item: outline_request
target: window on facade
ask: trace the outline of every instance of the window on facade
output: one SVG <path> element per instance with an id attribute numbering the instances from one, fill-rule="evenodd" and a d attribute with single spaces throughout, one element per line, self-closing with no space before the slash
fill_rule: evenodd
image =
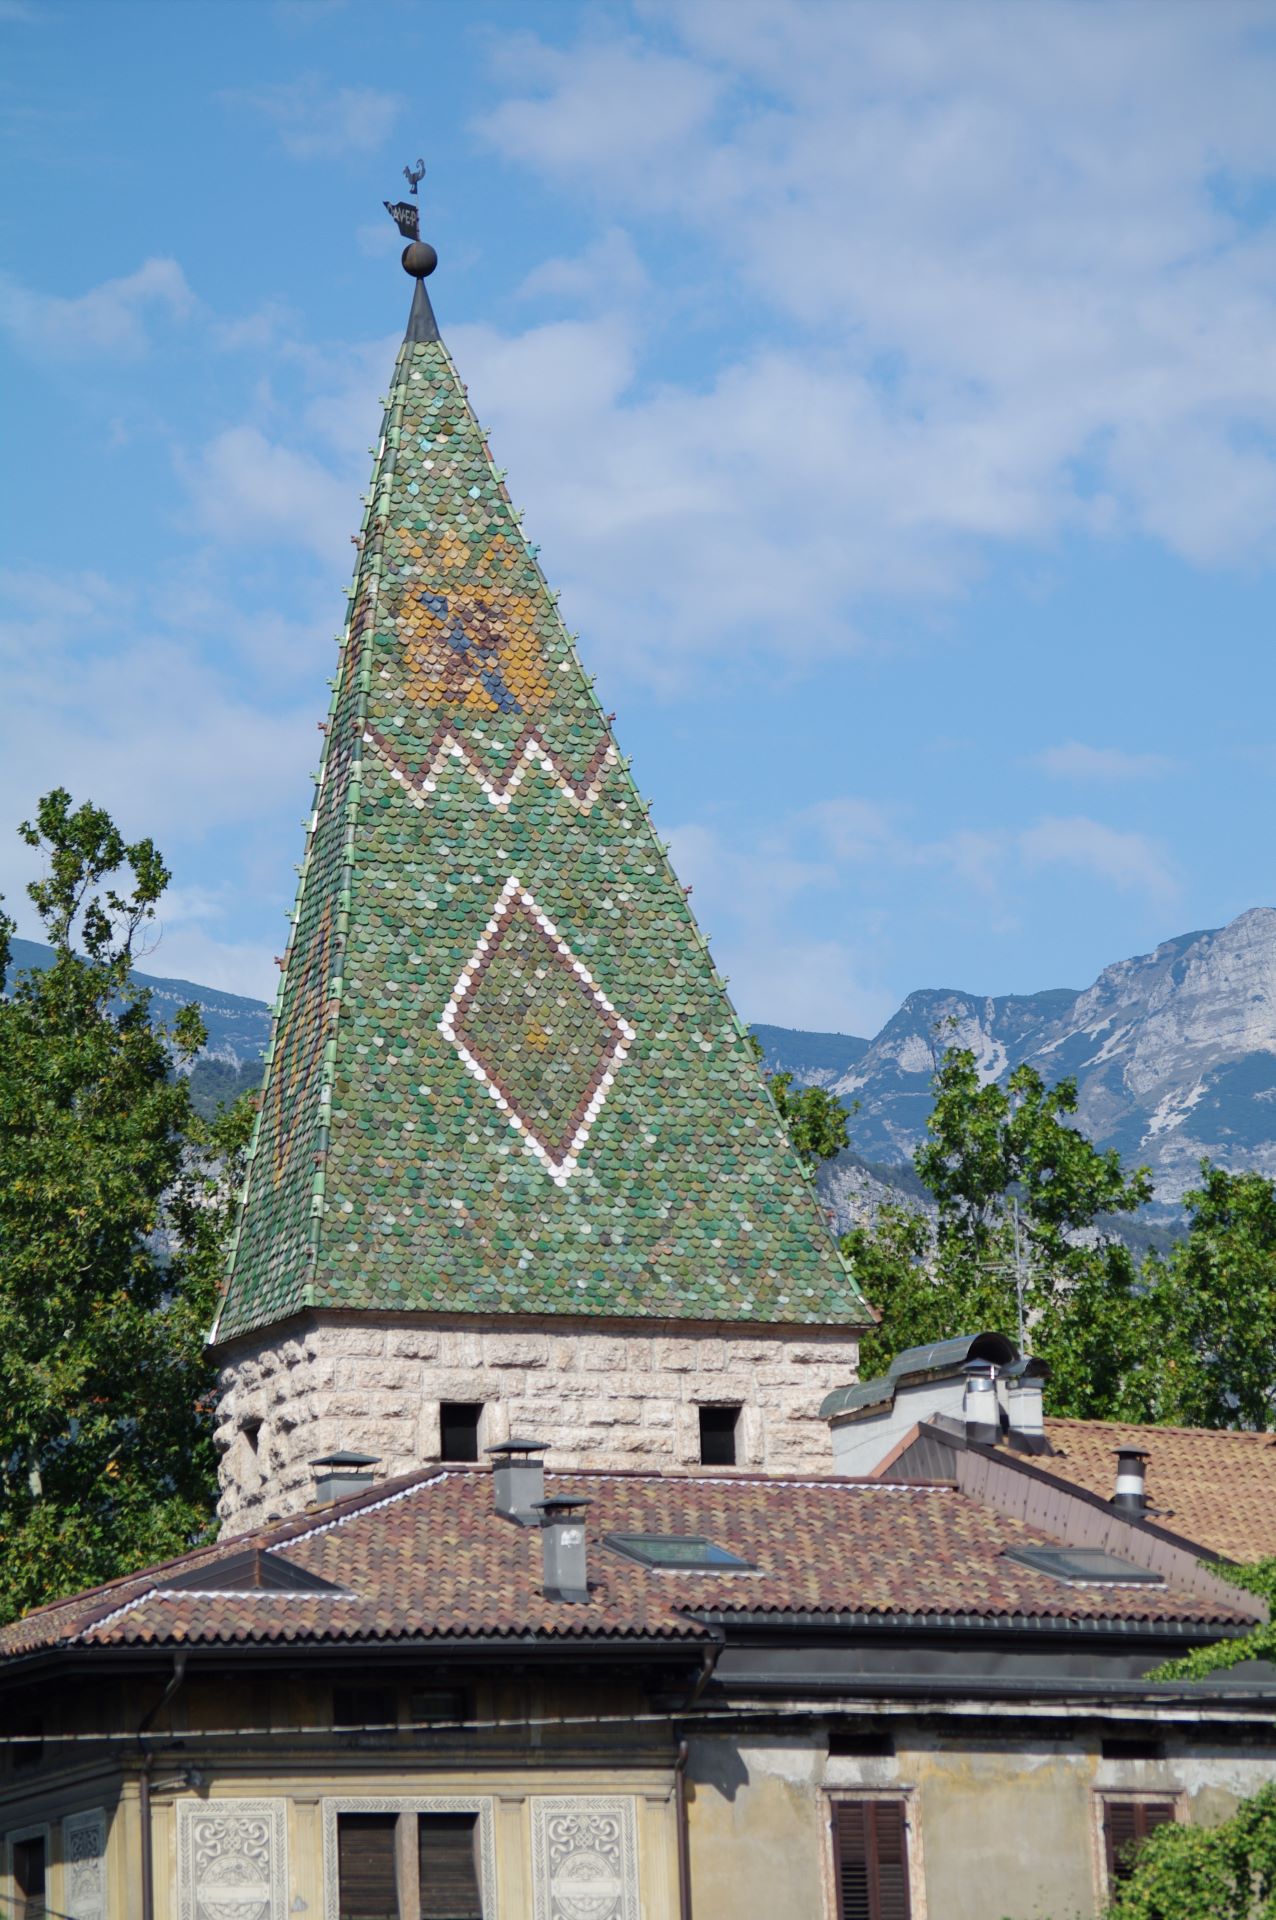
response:
<path id="1" fill-rule="evenodd" d="M 387 1728 L 393 1728 L 399 1719 L 399 1704 L 388 1686 L 333 1686 L 332 1691 L 332 1724 L 337 1732 L 346 1732 L 342 1744 L 354 1747 L 383 1747 L 393 1736 Z M 366 1728 L 382 1728 L 382 1732 L 366 1732 Z"/>
<path id="2" fill-rule="evenodd" d="M 702 1464 L 717 1466 L 733 1466 L 737 1464 L 737 1442 L 741 1408 L 737 1406 L 704 1406 L 699 1409 L 700 1443 L 700 1459 Z"/>
<path id="3" fill-rule="evenodd" d="M 339 1920 L 400 1920 L 397 1861 L 397 1815 L 347 1814 L 338 1818 Z"/>
<path id="4" fill-rule="evenodd" d="M 440 1411 L 441 1454 L 442 1460 L 460 1462 L 477 1461 L 479 1457 L 479 1431 L 482 1408 L 482 1403 L 442 1403 Z"/>
<path id="5" fill-rule="evenodd" d="M 338 1909 L 340 1920 L 483 1920 L 477 1849 L 478 1817 L 475 1813 L 344 1814 L 338 1815 Z"/>
<path id="6" fill-rule="evenodd" d="M 838 1802 L 833 1813 L 838 1920 L 910 1920 L 905 1810 L 903 1801 L 862 1799 Z"/>
<path id="7" fill-rule="evenodd" d="M 469 1717 L 469 1697 L 463 1689 L 439 1686 L 413 1689 L 409 1694 L 408 1709 L 408 1720 L 415 1725 L 434 1723 L 462 1722 Z"/>
<path id="8" fill-rule="evenodd" d="M 1176 1816 L 1174 1800 L 1124 1800 L 1106 1797 L 1103 1804 L 1104 1844 L 1109 1887 L 1113 1889 L 1131 1876 L 1140 1845 L 1155 1827 L 1173 1822 Z"/>
<path id="9" fill-rule="evenodd" d="M 1159 1760 L 1165 1758 L 1165 1742 L 1161 1737 L 1146 1735 L 1122 1735 L 1101 1738 L 1101 1758 L 1129 1761 Z"/>
<path id="10" fill-rule="evenodd" d="M 12 1849 L 12 1862 L 16 1920 L 43 1920 L 46 1913 L 46 1842 L 42 1836 L 14 1841 Z"/>
<path id="11" fill-rule="evenodd" d="M 20 1718 L 14 1727 L 15 1734 L 22 1737 L 17 1739 L 11 1749 L 13 1767 L 19 1771 L 39 1766 L 43 1752 L 43 1722 L 41 1716 L 27 1713 Z"/>
<path id="12" fill-rule="evenodd" d="M 464 1814 L 425 1814 L 417 1816 L 420 1914 L 422 1920 L 483 1920 L 477 1854 L 478 1815 Z"/>

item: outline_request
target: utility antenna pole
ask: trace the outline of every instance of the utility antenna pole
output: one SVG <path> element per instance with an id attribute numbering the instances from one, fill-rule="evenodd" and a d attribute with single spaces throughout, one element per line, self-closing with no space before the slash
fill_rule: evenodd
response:
<path id="1" fill-rule="evenodd" d="M 1026 1278 L 1022 1247 L 1018 1201 L 1016 1197 L 1012 1202 L 1013 1240 L 1014 1244 L 1014 1271 L 1017 1308 L 1018 1343 L 1021 1354 L 1025 1351 L 1025 1290 Z"/>

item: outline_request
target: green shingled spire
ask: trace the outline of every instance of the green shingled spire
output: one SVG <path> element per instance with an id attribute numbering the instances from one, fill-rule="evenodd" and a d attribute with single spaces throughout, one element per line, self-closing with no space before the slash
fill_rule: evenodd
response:
<path id="1" fill-rule="evenodd" d="M 214 1337 L 223 1341 L 309 1308 L 588 1315 L 856 1325 L 869 1319 L 759 1075 L 752 1053 L 520 526 L 419 283 L 394 375 L 367 503 L 234 1257 Z"/>

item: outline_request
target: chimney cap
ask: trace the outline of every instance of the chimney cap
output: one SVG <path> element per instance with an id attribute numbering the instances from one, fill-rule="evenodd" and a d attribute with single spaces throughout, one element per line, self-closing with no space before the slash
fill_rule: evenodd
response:
<path id="1" fill-rule="evenodd" d="M 1113 1447 L 1110 1451 L 1120 1458 L 1131 1458 L 1143 1460 L 1148 1460 L 1151 1456 L 1149 1450 L 1135 1445 Z"/>
<path id="2" fill-rule="evenodd" d="M 593 1502 L 587 1497 L 564 1495 L 555 1495 L 534 1503 L 535 1508 L 548 1518 L 565 1517 L 568 1512 L 582 1509 Z"/>
<path id="3" fill-rule="evenodd" d="M 367 1455 L 352 1451 L 337 1451 L 313 1460 L 309 1463 L 312 1469 L 331 1468 L 355 1468 L 378 1465 L 381 1457 Z"/>
<path id="4" fill-rule="evenodd" d="M 489 1446 L 485 1450 L 488 1455 L 507 1456 L 515 1454 L 529 1454 L 547 1451 L 550 1443 L 539 1439 L 519 1436 L 512 1436 L 506 1441 Z"/>

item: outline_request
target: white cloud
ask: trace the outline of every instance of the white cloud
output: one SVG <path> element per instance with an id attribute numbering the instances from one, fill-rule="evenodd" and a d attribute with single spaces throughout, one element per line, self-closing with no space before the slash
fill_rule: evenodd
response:
<path id="1" fill-rule="evenodd" d="M 494 50 L 501 77 L 523 89 L 531 85 L 536 91 L 503 101 L 482 123 L 486 138 L 505 152 L 559 178 L 575 182 L 581 169 L 604 165 L 609 178 L 618 167 L 632 168 L 650 180 L 659 177 L 691 140 L 697 139 L 712 112 L 721 82 L 711 69 L 685 59 L 665 56 L 631 36 L 607 43 L 591 34 L 579 48 L 567 54 L 548 48 L 529 34 L 502 38 Z"/>
<path id="2" fill-rule="evenodd" d="M 1157 778 L 1175 771 L 1176 763 L 1169 757 L 1155 753 L 1133 753 L 1114 748 L 1098 747 L 1075 741 L 1069 741 L 1047 749 L 1032 757 L 1030 763 L 1052 777 L 1082 781 L 1124 782 Z"/>
<path id="3" fill-rule="evenodd" d="M 219 96 L 226 105 L 246 109 L 274 127 L 284 150 L 296 159 L 337 158 L 350 153 L 367 153 L 379 150 L 392 131 L 404 104 L 400 95 L 362 86 L 329 87 L 317 74 L 310 73 L 289 82 L 255 88 L 226 90 Z"/>
<path id="4" fill-rule="evenodd" d="M 151 258 L 130 275 L 108 280 L 76 297 L 39 293 L 6 276 L 0 276 L 0 323 L 21 350 L 35 358 L 60 356 L 137 358 L 145 354 L 151 343 L 149 324 L 157 317 L 181 320 L 192 310 L 194 299 L 181 268 L 172 258 Z"/>
<path id="5" fill-rule="evenodd" d="M 246 425 L 222 431 L 194 458 L 179 463 L 199 524 L 217 539 L 229 542 L 278 544 L 282 540 L 308 549 L 324 562 L 334 563 L 356 528 L 357 501 L 348 482 L 337 477 L 312 454 L 271 441 L 258 427 Z"/>
<path id="6" fill-rule="evenodd" d="M 29 570 L 0 578 L 9 617 L 0 621 L 0 667 L 8 697 L 0 710 L 0 886 L 25 936 L 40 936 L 23 891 L 37 864 L 13 831 L 43 792 L 58 784 L 109 809 L 126 834 L 154 837 L 178 879 L 165 907 L 163 968 L 233 990 L 259 992 L 270 984 L 258 945 L 245 936 L 244 921 L 258 917 L 263 902 L 282 906 L 289 890 L 287 862 L 271 850 L 263 879 L 252 876 L 250 914 L 243 899 L 212 894 L 188 879 L 207 862 L 209 841 L 235 839 L 237 872 L 250 876 L 258 835 L 270 837 L 280 809 L 301 811 L 316 750 L 314 690 L 309 683 L 301 702 L 281 698 L 243 671 L 242 657 L 203 658 L 192 600 L 172 603 L 158 581 L 147 594 L 120 589 L 94 575 L 48 576 Z"/>
<path id="7" fill-rule="evenodd" d="M 744 1018 L 817 1029 L 874 1033 L 894 1008 L 890 994 L 865 983 L 866 960 L 855 948 L 833 939 L 809 939 L 795 935 L 793 903 L 803 892 L 835 885 L 836 868 L 803 853 L 800 834 L 785 828 L 771 840 L 741 850 L 728 844 L 716 830 L 700 823 L 687 823 L 669 835 L 675 872 L 693 887 L 692 906 L 725 976 L 733 1003 Z"/>
<path id="8" fill-rule="evenodd" d="M 1107 882 L 1122 891 L 1139 891 L 1169 900 L 1179 892 L 1178 878 L 1166 849 L 1154 839 L 1139 832 L 1118 830 L 1082 815 L 1066 818 L 1046 818 L 1017 836 L 1017 847 L 1029 869 L 1063 864 Z"/>
<path id="9" fill-rule="evenodd" d="M 621 228 L 613 226 L 606 229 L 595 241 L 575 257 L 556 257 L 542 263 L 527 276 L 518 290 L 523 297 L 560 299 L 606 309 L 630 302 L 648 286 L 648 277 L 630 235 Z"/>
<path id="10" fill-rule="evenodd" d="M 1166 3 L 1150 29 L 1146 6 L 1122 0 L 1103 8 L 1040 0 L 1025 31 L 1006 33 L 1002 8 L 918 0 L 906 8 L 833 7 L 810 0 L 681 0 L 647 8 L 664 52 L 592 22 L 579 46 L 560 53 L 525 39 L 499 56 L 507 97 L 480 129 L 499 151 L 601 207 L 686 230 L 701 298 L 722 312 L 743 294 L 798 339 L 721 371 L 711 390 L 617 395 L 595 425 L 641 457 L 644 424 L 667 432 L 665 458 L 703 483 L 694 537 L 724 562 L 691 569 L 671 541 L 678 579 L 708 590 L 720 576 L 729 619 L 731 577 L 753 581 L 802 535 L 792 576 L 826 564 L 822 606 L 794 611 L 800 644 L 833 645 L 848 595 L 959 588 L 989 543 L 1045 541 L 1070 528 L 1147 534 L 1199 564 L 1267 555 L 1276 529 L 1276 355 L 1276 244 L 1262 221 L 1262 189 L 1276 174 L 1276 52 L 1262 5 Z M 754 539 L 775 491 L 795 473 L 797 499 L 759 551 Z M 624 541 L 628 576 L 649 554 L 639 526 Z M 685 264 L 680 283 L 666 270 L 666 306 L 689 293 Z"/>

